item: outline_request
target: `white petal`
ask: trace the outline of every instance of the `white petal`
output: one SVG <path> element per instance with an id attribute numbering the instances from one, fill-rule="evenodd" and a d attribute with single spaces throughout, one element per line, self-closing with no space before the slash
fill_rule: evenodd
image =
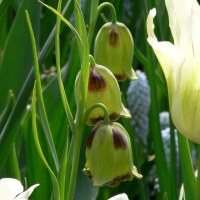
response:
<path id="1" fill-rule="evenodd" d="M 3 200 L 11 200 L 15 198 L 19 193 L 23 192 L 23 187 L 20 182 L 20 181 L 17 180 L 12 178 L 2 178 L 4 179 L 0 179 L 0 199 Z"/>
<path id="2" fill-rule="evenodd" d="M 153 20 L 156 15 L 156 10 L 154 7 L 151 11 L 150 9 L 149 15 L 148 15 L 146 24 L 147 26 L 147 30 L 148 36 L 149 38 L 157 40 L 157 39 L 154 33 L 154 26 L 155 28 L 153 21 Z"/>
<path id="3" fill-rule="evenodd" d="M 169 23 L 174 40 L 175 45 L 179 48 L 180 48 L 183 53 L 188 56 L 191 57 L 199 55 L 200 51 L 200 41 L 199 37 L 200 31 L 200 8 L 196 0 L 165 0 L 169 18 Z"/>
<path id="4" fill-rule="evenodd" d="M 34 184 L 36 185 L 31 186 L 29 189 L 22 193 L 20 195 L 15 198 L 15 200 L 28 200 L 28 198 L 32 193 L 35 188 L 39 186 L 39 184 Z"/>
<path id="5" fill-rule="evenodd" d="M 122 194 L 120 194 L 108 199 L 109 200 L 129 200 L 127 195 L 124 193 Z"/>
<path id="6" fill-rule="evenodd" d="M 150 10 L 149 14 L 147 18 L 147 26 L 148 38 L 147 40 L 152 47 L 160 63 L 165 75 L 166 79 L 175 77 L 174 78 L 176 79 L 176 76 L 180 68 L 184 61 L 184 57 L 183 56 L 177 47 L 172 44 L 173 43 L 167 42 L 158 42 L 156 37 L 154 33 L 154 25 L 153 20 L 156 14 L 156 12 L 155 8 L 151 10 Z M 169 77 L 172 75 L 174 77 Z"/>

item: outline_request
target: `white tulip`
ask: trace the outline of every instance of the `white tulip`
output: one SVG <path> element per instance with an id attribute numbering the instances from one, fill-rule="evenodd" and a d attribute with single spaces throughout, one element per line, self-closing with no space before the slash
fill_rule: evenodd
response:
<path id="1" fill-rule="evenodd" d="M 17 179 L 9 178 L 4 178 L 0 179 L 0 199 L 3 200 L 28 200 L 28 198 L 31 194 L 35 188 L 39 186 L 39 184 L 36 184 L 32 186 L 27 190 L 23 192 L 24 189 L 21 183 Z"/>
<path id="2" fill-rule="evenodd" d="M 157 57 L 163 70 L 166 79 L 168 90 L 170 110 L 173 122 L 179 131 L 185 136 L 193 141 L 193 142 L 200 143 L 200 7 L 196 0 L 165 0 L 165 2 L 169 18 L 169 25 L 174 41 L 173 43 L 166 41 L 158 41 L 156 35 L 155 37 L 153 19 L 156 15 L 156 8 L 150 10 L 147 20 L 148 41 Z"/>
<path id="3" fill-rule="evenodd" d="M 109 200 L 129 200 L 127 195 L 124 193 L 122 194 L 120 194 L 108 199 Z"/>

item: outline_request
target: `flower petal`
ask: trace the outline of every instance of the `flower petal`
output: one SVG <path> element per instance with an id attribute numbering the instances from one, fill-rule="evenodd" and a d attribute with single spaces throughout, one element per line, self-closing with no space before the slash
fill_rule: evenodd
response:
<path id="1" fill-rule="evenodd" d="M 179 127 L 181 122 L 179 115 L 180 111 L 180 106 L 178 106 L 177 102 L 180 102 L 180 87 L 181 81 L 182 67 L 184 63 L 185 65 L 185 58 L 181 51 L 174 45 L 172 43 L 164 41 L 162 42 L 158 42 L 156 37 L 154 33 L 154 29 L 153 18 L 155 17 L 156 13 L 155 9 L 151 9 L 149 13 L 147 20 L 148 39 L 147 40 L 152 47 L 161 66 L 163 70 L 167 83 L 169 99 L 169 102 L 171 111 L 175 110 L 174 115 L 172 112 L 172 117 L 175 124 Z M 177 109 L 172 109 L 175 108 Z"/>
<path id="2" fill-rule="evenodd" d="M 127 195 L 124 193 L 122 194 L 120 194 L 108 199 L 109 200 L 129 200 Z"/>
<path id="3" fill-rule="evenodd" d="M 174 40 L 175 46 L 176 46 L 181 49 L 182 53 L 190 57 L 197 56 L 199 57 L 200 51 L 200 41 L 199 43 L 200 28 L 199 23 L 200 25 L 200 7 L 197 2 L 196 0 L 165 0 L 165 3 L 167 8 L 169 19 L 169 23 L 170 27 Z"/>
<path id="4" fill-rule="evenodd" d="M 16 197 L 15 200 L 28 200 L 28 198 L 32 193 L 35 188 L 39 186 L 39 184 L 36 184 L 32 186 L 27 190 Z"/>
<path id="5" fill-rule="evenodd" d="M 183 56 L 177 47 L 172 44 L 172 43 L 164 41 L 162 42 L 158 42 L 156 37 L 154 33 L 154 25 L 153 20 L 156 14 L 156 10 L 155 8 L 151 10 L 150 11 L 147 20 L 147 26 L 148 38 L 147 40 L 152 47 L 160 63 L 165 75 L 165 78 L 168 80 L 172 74 L 174 77 L 176 81 L 176 75 L 180 69 L 180 67 L 183 63 L 184 62 L 184 58 Z"/>
<path id="6" fill-rule="evenodd" d="M 10 200 L 15 198 L 19 193 L 23 192 L 23 187 L 20 182 L 20 181 L 17 180 L 12 178 L 2 178 L 4 179 L 0 179 L 0 193 L 1 197 L 0 199 L 3 200 L 8 200 L 8 199 Z"/>

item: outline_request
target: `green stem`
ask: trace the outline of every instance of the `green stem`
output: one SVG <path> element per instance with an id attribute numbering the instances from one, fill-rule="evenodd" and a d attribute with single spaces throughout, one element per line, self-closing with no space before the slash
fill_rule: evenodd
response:
<path id="1" fill-rule="evenodd" d="M 181 133 L 178 133 L 178 139 L 179 151 L 181 168 L 182 176 L 184 187 L 185 195 L 187 200 L 194 199 L 195 199 L 196 184 L 196 180 L 194 174 L 193 164 L 192 163 L 190 150 L 189 146 L 188 141 Z"/>
<path id="2" fill-rule="evenodd" d="M 175 132 L 174 130 L 175 128 L 172 122 L 171 117 L 170 119 L 170 177 L 171 195 L 172 199 L 177 199 L 177 190 L 178 192 L 177 185 L 177 169 L 176 164 L 177 164 L 176 160 L 177 162 L 176 155 L 176 149 Z"/>
<path id="3" fill-rule="evenodd" d="M 160 186 L 161 192 L 162 193 L 168 192 L 167 193 L 167 194 L 170 200 L 171 193 L 170 190 L 170 183 L 168 175 L 168 171 L 166 159 L 164 151 L 163 142 L 161 136 L 160 126 L 158 105 L 156 80 L 155 73 L 155 66 L 152 53 L 148 45 L 147 48 L 148 57 L 150 61 L 147 71 L 148 80 L 150 85 L 151 91 L 151 96 L 150 117 L 150 131 L 152 134 L 154 148 L 154 152 L 156 157 L 156 167 Z"/>
<path id="4" fill-rule="evenodd" d="M 87 117 L 90 113 L 90 112 L 96 108 L 101 108 L 103 110 L 104 114 L 104 122 L 106 123 L 110 123 L 109 113 L 107 108 L 104 104 L 100 103 L 96 103 L 92 105 L 87 109 L 85 116 L 86 116 L 87 119 Z"/>
<path id="5" fill-rule="evenodd" d="M 73 154 L 72 167 L 70 183 L 69 187 L 69 191 L 67 200 L 73 200 L 74 193 L 75 189 L 77 176 L 78 168 L 80 153 L 82 137 L 83 129 L 83 122 L 77 122 L 79 123 L 75 124 L 75 133 L 73 137 L 74 137 Z"/>
<path id="6" fill-rule="evenodd" d="M 95 64 L 95 61 L 92 55 L 89 56 L 90 62 L 90 68 L 94 68 Z"/>
<path id="7" fill-rule="evenodd" d="M 97 1 L 96 1 L 92 4 L 91 11 L 92 12 L 96 13 L 95 17 L 93 13 L 91 20 L 90 21 L 90 27 L 88 35 L 89 48 L 91 46 L 93 35 L 97 19 L 100 13 L 104 7 L 108 7 L 110 9 L 112 16 L 112 24 L 116 24 L 117 20 L 116 12 L 114 7 L 111 3 L 107 2 L 105 2 L 99 5 L 96 11 Z"/>
<path id="8" fill-rule="evenodd" d="M 200 145 L 198 145 L 198 174 L 197 178 L 196 193 L 196 198 L 197 200 L 200 199 Z"/>
<path id="9" fill-rule="evenodd" d="M 37 53 L 36 44 L 32 27 L 28 11 L 25 11 L 26 17 L 27 22 L 30 34 L 31 42 L 32 42 L 32 46 L 34 61 L 34 65 L 35 77 L 37 81 L 36 83 L 38 94 L 38 98 L 40 107 L 40 112 L 42 120 L 43 123 L 42 123 L 44 130 L 45 135 L 50 148 L 51 152 L 57 172 L 59 171 L 59 163 L 56 150 L 55 147 L 51 132 L 45 108 L 44 100 L 43 99 L 41 82 L 40 77 L 39 66 L 38 62 Z"/>
<path id="10" fill-rule="evenodd" d="M 81 145 L 84 124 L 85 108 L 88 89 L 89 69 L 89 48 L 87 34 L 86 28 L 83 15 L 81 11 L 79 3 L 76 1 L 74 1 L 75 5 L 74 4 L 75 14 L 75 21 L 76 29 L 78 30 L 78 34 L 80 35 L 82 43 L 83 44 L 81 58 L 82 64 L 80 74 L 80 78 L 79 91 L 80 91 L 78 104 L 77 105 L 77 109 L 75 121 L 75 131 L 73 135 L 72 141 L 73 147 L 73 151 L 72 168 L 70 180 L 68 196 L 67 198 L 68 200 L 72 200 L 73 198 L 76 184 L 77 176 L 79 161 Z M 71 150 L 71 145 L 70 148 Z"/>
<path id="11" fill-rule="evenodd" d="M 61 95 L 65 111 L 68 118 L 69 124 L 71 128 L 72 132 L 74 132 L 74 121 L 69 105 L 67 97 L 65 92 L 65 88 L 64 88 L 61 75 L 60 64 L 60 40 L 59 36 L 60 30 L 60 21 L 61 21 L 59 17 L 57 17 L 56 30 L 55 49 L 56 47 L 56 63 L 57 69 L 58 81 Z M 61 0 L 58 2 L 58 6 L 57 10 L 60 14 L 61 11 L 61 8 L 62 0 Z"/>
<path id="12" fill-rule="evenodd" d="M 104 7 L 108 7 L 110 9 L 112 17 L 112 24 L 116 24 L 117 20 L 116 12 L 114 7 L 111 3 L 107 2 L 103 2 L 105 3 L 100 4 L 97 10 L 97 17 L 101 11 Z"/>

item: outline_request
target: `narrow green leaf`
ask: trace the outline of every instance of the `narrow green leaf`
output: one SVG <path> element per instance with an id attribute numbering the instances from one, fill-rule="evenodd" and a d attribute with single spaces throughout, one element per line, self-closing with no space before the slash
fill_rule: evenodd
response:
<path id="1" fill-rule="evenodd" d="M 12 90 L 10 90 L 8 96 L 8 101 L 7 101 L 5 106 L 4 109 L 0 115 L 0 132 L 1 132 L 3 127 L 6 122 L 6 121 L 8 118 L 10 114 L 12 109 L 13 109 L 15 100 L 15 98 Z"/>
<path id="2" fill-rule="evenodd" d="M 59 163 L 58 159 L 57 154 L 52 136 L 52 135 L 49 123 L 48 122 L 47 116 L 44 103 L 42 92 L 42 87 L 40 77 L 39 66 L 38 62 L 36 46 L 33 30 L 32 28 L 30 19 L 27 10 L 25 13 L 30 34 L 31 42 L 32 42 L 32 46 L 34 61 L 34 66 L 35 76 L 37 81 L 36 84 L 39 97 L 38 99 L 39 101 L 39 107 L 42 120 L 42 123 L 44 130 L 45 135 L 47 140 L 53 157 L 57 172 L 58 172 L 59 168 Z"/>
<path id="3" fill-rule="evenodd" d="M 58 78 L 59 86 L 62 99 L 66 114 L 68 118 L 68 119 L 72 132 L 74 132 L 74 121 L 69 105 L 68 100 L 66 95 L 64 86 L 62 80 L 60 66 L 60 41 L 59 37 L 60 31 L 60 19 L 61 18 L 57 17 L 56 28 L 56 37 L 55 41 L 56 51 L 56 62 Z M 58 13 L 61 12 L 61 7 L 62 1 L 60 0 L 58 3 L 58 9 L 57 7 Z"/>
<path id="4" fill-rule="evenodd" d="M 60 196 L 59 185 L 56 177 L 46 160 L 43 154 L 40 144 L 38 136 L 37 128 L 36 117 L 36 83 L 34 86 L 32 100 L 32 120 L 33 134 L 36 147 L 37 150 L 40 157 L 44 164 L 47 168 L 51 176 L 54 188 L 54 192 L 55 198 L 56 200 L 60 200 Z"/>
<path id="5" fill-rule="evenodd" d="M 33 74 L 29 73 L 32 63 L 31 47 L 30 42 L 28 31 L 21 28 L 22 27 L 26 27 L 26 21 L 24 15 L 24 11 L 26 7 L 30 11 L 30 15 L 34 16 L 33 21 L 33 25 L 37 39 L 38 37 L 40 14 L 40 7 L 36 4 L 34 0 L 26 1 L 26 0 L 21 2 L 21 6 L 17 13 L 14 21 L 10 29 L 6 42 L 4 46 L 4 53 L 0 63 L 0 74 L 1 80 L 3 84 L 0 84 L 1 97 L 0 100 L 0 110 L 2 110 L 2 106 L 5 105 L 5 101 L 7 101 L 7 94 L 10 89 L 12 89 L 16 97 L 18 97 L 15 105 L 11 112 L 4 125 L 0 135 L 0 158 L 1 162 L 0 169 L 0 173 L 2 173 L 2 169 L 4 166 L 9 150 L 11 147 L 17 132 L 23 112 L 26 106 L 32 87 L 34 79 L 33 78 Z M 12 54 L 12 59 L 10 58 Z"/>
<path id="6" fill-rule="evenodd" d="M 1 16 L 4 12 L 8 6 L 10 1 L 11 0 L 0 0 L 0 18 Z"/>
<path id="7" fill-rule="evenodd" d="M 72 30 L 76 37 L 78 44 L 81 50 L 82 48 L 82 42 L 80 36 L 77 31 L 70 23 L 70 22 L 63 17 L 62 14 L 61 14 L 56 10 L 50 6 L 40 1 L 39 1 L 40 3 L 50 10 L 55 14 Z"/>
<path id="8" fill-rule="evenodd" d="M 23 112 L 30 96 L 31 91 L 33 87 L 34 79 L 34 73 L 33 68 L 31 68 L 23 84 L 20 88 L 20 91 L 18 96 L 14 107 L 0 134 L 0 158 L 1 162 L 0 169 L 0 173 L 1 173 L 6 161 L 7 157 L 9 151 L 8 150 L 11 146 L 17 133 L 16 130 L 18 128 L 21 119 L 23 115 Z M 27 46 L 29 40 L 29 37 L 27 43 L 24 38 L 26 48 L 30 48 L 24 51 L 24 47 L 21 44 L 21 35 L 16 32 L 22 29 L 19 29 L 20 25 L 21 15 L 17 15 L 17 19 L 15 21 L 16 25 L 13 25 L 12 31 L 9 35 L 6 43 L 9 50 L 5 47 L 4 55 L 3 60 L 5 59 L 7 61 L 2 61 L 1 66 L 5 66 L 6 70 L 9 67 L 13 67 L 12 63 L 9 64 L 9 62 L 13 62 L 13 60 L 15 65 L 17 60 L 22 58 L 18 56 L 14 59 L 11 59 L 10 58 L 10 52 L 17 47 L 17 50 L 14 52 L 24 52 L 31 51 L 31 47 Z M 55 35 L 55 25 L 51 32 L 39 54 L 38 61 L 40 64 L 44 60 L 46 53 L 47 53 Z M 29 0 L 31 1 L 24 1 L 25 5 L 21 8 L 19 12 L 23 12 L 22 15 L 25 27 L 26 22 L 24 19 L 24 7 L 26 7 L 31 13 L 35 15 L 33 19 L 37 21 L 40 19 L 40 15 L 35 11 L 39 11 L 35 7 L 35 1 Z M 22 80 L 21 74 L 23 73 L 19 72 L 20 75 L 15 75 L 18 73 L 12 73 L 8 75 L 7 71 L 5 76 L 0 76 L 7 78 L 3 85 L 1 85 L 5 90 L 5 82 L 14 83 L 14 84 L 18 83 L 18 76 Z M 72 3 L 72 0 L 69 0 L 63 9 L 62 14 L 64 15 Z M 19 43 L 14 41 L 9 38 L 19 39 L 15 36 L 20 36 L 20 45 L 15 45 Z M 23 69 L 24 55 L 23 59 L 19 65 L 20 66 L 19 70 Z M 32 54 L 31 57 L 25 56 L 27 58 L 25 62 L 29 62 L 32 60 Z M 26 63 L 25 67 L 30 65 L 27 63 Z M 39 30 L 37 27 L 33 30 Z M 18 49 L 22 47 L 22 50 Z M 2 93 L 3 96 L 6 93 Z M 28 32 L 26 31 L 26 32 L 28 36 Z M 2 97 L 1 95 L 1 101 Z M 15 80 L 16 77 L 16 82 Z"/>

